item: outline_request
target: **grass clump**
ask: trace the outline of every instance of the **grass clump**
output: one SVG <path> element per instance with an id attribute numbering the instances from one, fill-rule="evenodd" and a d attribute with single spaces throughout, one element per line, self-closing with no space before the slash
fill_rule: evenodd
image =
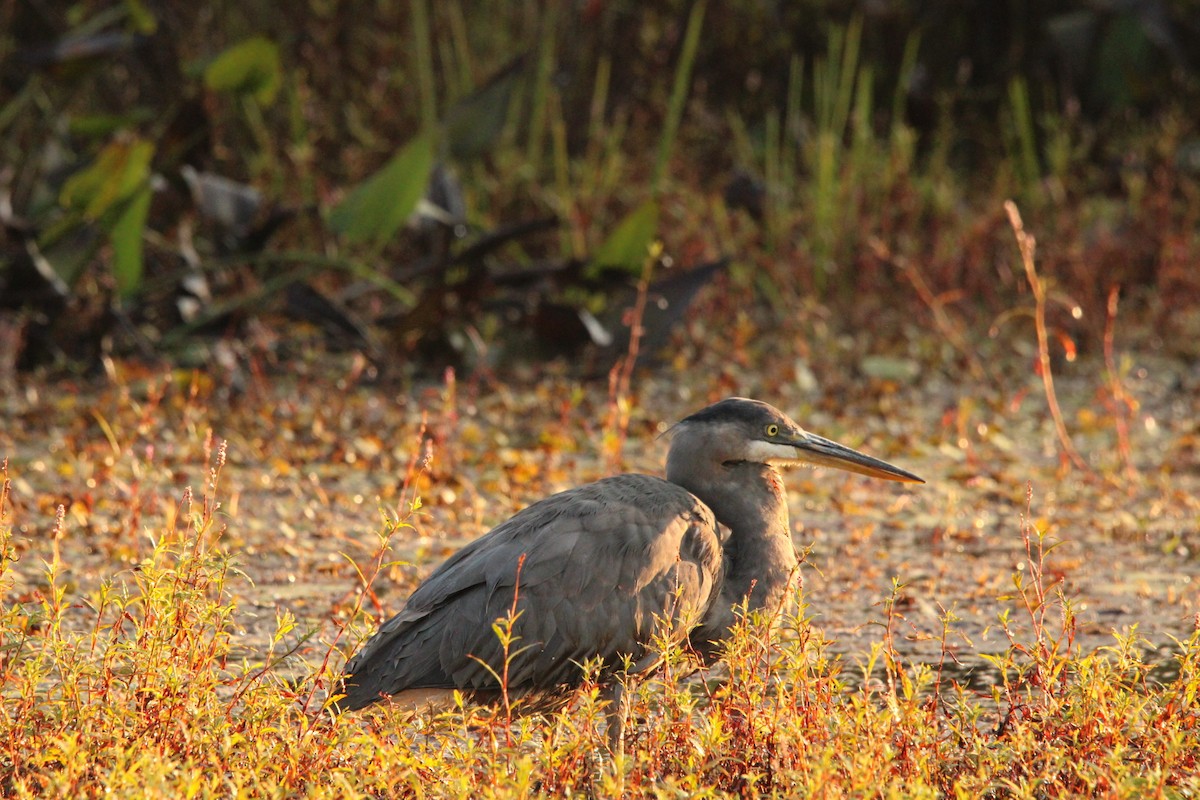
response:
<path id="1" fill-rule="evenodd" d="M 70 597 L 57 551 L 45 566 L 43 585 L 15 602 L 8 595 L 13 583 L 8 572 L 14 557 L 10 524 L 0 524 L 0 585 L 6 593 L 0 659 L 0 793 L 14 797 L 59 796 L 230 796 L 288 785 L 295 791 L 324 771 L 331 738 L 312 735 L 311 720 L 297 703 L 299 687 L 264 678 L 268 673 L 259 665 L 237 659 L 238 605 L 230 585 L 239 577 L 234 557 L 221 547 L 215 492 L 225 453 L 222 444 L 210 475 L 209 492 L 198 502 L 188 488 L 170 517 L 178 520 L 162 530 L 147 558 L 129 573 L 107 580 L 89 598 Z M 270 662 L 292 622 L 281 617 L 271 651 L 257 656 Z M 69 534 L 60 506 L 53 532 L 56 541 Z M 0 507 L 7 508 L 11 489 L 6 472 Z"/>

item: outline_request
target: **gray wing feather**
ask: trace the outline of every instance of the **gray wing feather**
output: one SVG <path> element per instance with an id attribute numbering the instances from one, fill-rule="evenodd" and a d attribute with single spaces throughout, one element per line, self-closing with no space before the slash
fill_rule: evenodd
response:
<path id="1" fill-rule="evenodd" d="M 697 624 L 720 590 L 721 548 L 716 524 L 709 509 L 687 491 L 660 478 L 625 474 L 564 492 L 534 504 L 453 555 L 416 589 L 401 612 L 386 622 L 345 668 L 343 708 L 361 708 L 385 695 L 418 688 L 458 688 L 472 692 L 499 689 L 491 670 L 503 671 L 503 649 L 492 624 L 508 613 L 517 591 L 519 617 L 509 665 L 509 690 L 518 693 L 577 683 L 582 675 L 578 664 L 598 656 L 614 668 L 624 656 L 641 659 L 663 620 L 666 634 L 679 641 Z"/>

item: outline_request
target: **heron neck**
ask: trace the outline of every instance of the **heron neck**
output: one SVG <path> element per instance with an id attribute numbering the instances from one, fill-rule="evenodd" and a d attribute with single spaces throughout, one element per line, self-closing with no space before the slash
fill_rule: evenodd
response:
<path id="1" fill-rule="evenodd" d="M 786 498 L 781 474 L 770 465 L 745 462 L 732 465 L 718 465 L 714 470 L 698 471 L 693 465 L 678 482 L 701 500 L 712 510 L 718 521 L 729 529 L 729 538 L 724 547 L 725 574 L 719 601 L 714 607 L 704 633 L 720 639 L 733 620 L 731 607 L 748 600 L 749 609 L 772 613 L 783 603 L 798 562 L 790 535 Z M 674 478 L 669 464 L 668 479 Z"/>

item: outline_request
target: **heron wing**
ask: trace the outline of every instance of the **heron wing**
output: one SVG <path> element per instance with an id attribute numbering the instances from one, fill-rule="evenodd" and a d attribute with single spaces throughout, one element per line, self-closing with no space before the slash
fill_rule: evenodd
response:
<path id="1" fill-rule="evenodd" d="M 657 633 L 680 640 L 699 622 L 718 594 L 721 578 L 721 545 L 712 512 L 686 490 L 656 477 L 625 474 L 560 493 L 527 508 L 449 558 L 417 588 L 402 611 L 386 622 L 346 667 L 343 707 L 360 708 L 386 695 L 419 688 L 457 688 L 470 691 L 497 690 L 507 662 L 509 691 L 517 693 L 579 683 L 582 662 L 599 657 L 612 669 L 624 658 L 641 660 Z M 515 607 L 517 615 L 507 656 L 494 625 Z"/>

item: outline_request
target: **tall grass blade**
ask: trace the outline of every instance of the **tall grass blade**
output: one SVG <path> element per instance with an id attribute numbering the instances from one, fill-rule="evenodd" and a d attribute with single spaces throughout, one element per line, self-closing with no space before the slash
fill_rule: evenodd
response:
<path id="1" fill-rule="evenodd" d="M 841 173 L 845 155 L 843 141 L 846 134 L 856 87 L 864 88 L 859 63 L 862 20 L 856 17 L 845 29 L 835 27 L 830 30 L 828 52 L 824 58 L 815 59 L 813 73 L 814 112 L 816 131 L 815 140 L 808 150 L 809 170 L 813 177 L 810 240 L 814 264 L 814 283 L 819 293 L 825 294 L 835 269 L 834 246 L 841 236 L 841 228 L 837 221 L 843 177 Z M 869 109 L 861 115 L 869 117 Z"/>
<path id="2" fill-rule="evenodd" d="M 605 122 L 605 113 L 607 106 L 611 78 L 612 60 L 610 54 L 603 54 L 598 60 L 594 82 L 593 93 L 590 105 L 588 138 L 589 144 L 594 144 L 600 141 Z"/>
<path id="3" fill-rule="evenodd" d="M 1016 159 L 1023 192 L 1030 193 L 1040 179 L 1040 171 L 1034 126 L 1027 85 L 1023 78 L 1013 78 L 1009 85 L 1009 106 L 1017 148 Z"/>
<path id="4" fill-rule="evenodd" d="M 536 174 L 541 161 L 544 138 L 549 117 L 547 106 L 555 60 L 557 15 L 554 11 L 558 4 L 551 4 L 541 21 L 538 56 L 531 103 L 526 158 Z"/>
<path id="5" fill-rule="evenodd" d="M 897 83 L 893 94 L 890 125 L 894 135 L 898 125 L 902 125 L 905 119 L 905 107 L 916 67 L 920 44 L 920 31 L 913 31 L 906 39 L 899 70 L 897 74 Z"/>
<path id="6" fill-rule="evenodd" d="M 444 5 L 451 40 L 453 44 L 454 62 L 457 68 L 456 73 L 456 81 L 458 93 L 469 93 L 474 85 L 474 73 L 473 60 L 467 30 L 467 25 L 460 0 L 452 0 Z"/>
<path id="7" fill-rule="evenodd" d="M 666 119 L 659 143 L 652 184 L 656 193 L 661 191 L 667 167 L 682 115 L 689 87 L 705 11 L 706 0 L 698 0 L 692 8 L 689 16 L 679 63 L 677 67 Z"/>
<path id="8" fill-rule="evenodd" d="M 414 42 L 415 65 L 420 89 L 422 130 L 427 133 L 432 131 L 436 128 L 438 116 L 434 71 L 432 37 L 427 0 L 412 0 L 411 8 Z"/>
<path id="9" fill-rule="evenodd" d="M 800 140 L 803 121 L 801 104 L 804 82 L 804 60 L 797 55 L 793 55 L 789 67 L 786 112 L 782 134 L 782 149 L 780 155 L 781 184 L 780 188 L 784 198 L 790 201 L 795 196 L 797 169 L 798 144 Z"/>

